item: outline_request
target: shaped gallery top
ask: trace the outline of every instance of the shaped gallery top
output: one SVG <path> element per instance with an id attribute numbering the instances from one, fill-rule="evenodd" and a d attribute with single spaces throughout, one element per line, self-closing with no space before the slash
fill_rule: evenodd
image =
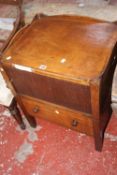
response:
<path id="1" fill-rule="evenodd" d="M 28 70 L 34 72 L 47 74 L 53 76 L 53 75 L 60 76 L 69 77 L 70 79 L 74 79 L 82 80 L 88 82 L 93 79 L 98 77 L 103 74 L 110 61 L 113 50 L 116 44 L 117 38 L 117 26 L 112 23 L 94 19 L 92 18 L 76 16 L 70 16 L 60 15 L 58 16 L 48 16 L 36 19 L 29 25 L 20 30 L 13 39 L 8 47 L 4 53 L 2 60 L 2 63 L 7 66 L 12 66 L 15 68 L 20 68 L 24 71 Z"/>

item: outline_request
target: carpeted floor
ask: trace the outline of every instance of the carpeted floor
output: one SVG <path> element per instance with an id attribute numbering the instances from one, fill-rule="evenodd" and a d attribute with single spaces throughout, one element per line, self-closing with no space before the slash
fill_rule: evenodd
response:
<path id="1" fill-rule="evenodd" d="M 0 109 L 1 113 L 0 114 L 0 169 L 0 175 L 61 175 L 116 175 L 117 171 L 117 117 L 113 116 L 112 117 L 108 127 L 106 131 L 103 149 L 101 153 L 94 150 L 94 143 L 92 138 L 83 134 L 58 126 L 43 120 L 38 119 L 38 126 L 35 130 L 31 128 L 25 120 L 25 122 L 27 125 L 27 129 L 24 131 L 21 130 L 14 120 L 10 115 L 6 109 L 1 106 Z"/>
<path id="2" fill-rule="evenodd" d="M 9 113 L 6 108 L 0 105 L 0 175 L 116 175 L 117 173 L 117 117 L 113 115 L 106 131 L 103 149 L 101 153 L 95 151 L 93 139 L 90 137 L 71 130 L 56 125 L 40 119 L 37 120 L 39 126 L 35 129 L 30 128 L 26 120 L 27 128 L 24 132 L 20 129 L 16 122 Z M 95 17 L 111 21 L 117 20 L 117 5 L 106 5 L 108 4 L 87 5 L 86 3 L 84 7 L 79 7 L 79 2 L 74 0 L 74 3 L 65 3 L 50 3 L 46 3 L 41 0 L 26 1 L 24 5 L 26 23 L 30 22 L 36 13 L 45 13 L 49 15 L 60 14 L 62 13 L 67 14 L 71 14 L 86 15 Z M 0 9 L 0 13 L 5 14 L 6 10 L 2 8 L 2 13 Z"/>

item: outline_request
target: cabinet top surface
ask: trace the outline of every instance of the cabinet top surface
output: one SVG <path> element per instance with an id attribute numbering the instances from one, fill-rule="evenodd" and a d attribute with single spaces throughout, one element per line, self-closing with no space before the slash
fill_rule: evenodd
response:
<path id="1" fill-rule="evenodd" d="M 117 28 L 115 24 L 110 23 L 97 20 L 91 18 L 74 16 L 54 16 L 52 17 L 44 17 L 34 21 L 28 26 L 19 31 L 5 52 L 2 59 L 3 64 L 11 65 L 16 67 L 21 66 L 29 68 L 34 71 L 42 71 L 46 73 L 57 74 L 64 75 L 70 77 L 75 77 L 81 79 L 90 80 L 101 75 L 110 61 L 110 56 L 117 40 Z"/>

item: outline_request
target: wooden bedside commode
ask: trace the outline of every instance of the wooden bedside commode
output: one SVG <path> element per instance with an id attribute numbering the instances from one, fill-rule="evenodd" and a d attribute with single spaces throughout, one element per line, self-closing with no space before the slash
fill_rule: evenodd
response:
<path id="1" fill-rule="evenodd" d="M 85 133 L 94 137 L 96 150 L 101 151 L 103 142 L 104 132 L 111 115 L 110 102 L 112 81 L 113 75 L 117 60 L 117 47 L 116 43 L 117 39 L 117 29 L 116 25 L 111 23 L 86 17 L 59 15 L 61 16 L 54 16 L 38 17 L 28 26 L 23 28 L 17 33 L 4 53 L 2 60 L 2 65 L 10 80 L 15 90 L 17 99 L 25 114 L 30 116 L 43 118 L 56 123 L 80 132 Z"/>

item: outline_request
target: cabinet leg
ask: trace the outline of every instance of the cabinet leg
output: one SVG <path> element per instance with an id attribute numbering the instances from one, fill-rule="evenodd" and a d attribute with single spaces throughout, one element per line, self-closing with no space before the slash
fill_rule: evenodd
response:
<path id="1" fill-rule="evenodd" d="M 17 106 L 17 103 L 15 98 L 14 98 L 11 104 L 8 109 L 9 109 L 9 110 L 12 115 L 16 120 L 20 126 L 22 128 L 20 129 L 25 129 L 26 127 L 23 120 L 20 112 Z"/>
<path id="2" fill-rule="evenodd" d="M 25 116 L 31 127 L 36 128 L 37 125 L 36 120 L 33 116 L 29 115 L 24 106 L 19 96 L 17 96 L 17 100 L 22 109 L 23 112 Z"/>
<path id="3" fill-rule="evenodd" d="M 99 123 L 94 121 L 93 123 L 94 131 L 94 137 L 95 145 L 95 149 L 98 151 L 102 151 L 103 141 L 104 137 L 104 133 L 102 132 L 100 128 Z"/>
<path id="4" fill-rule="evenodd" d="M 36 120 L 34 117 L 27 114 L 25 115 L 31 127 L 36 128 L 37 125 Z"/>

